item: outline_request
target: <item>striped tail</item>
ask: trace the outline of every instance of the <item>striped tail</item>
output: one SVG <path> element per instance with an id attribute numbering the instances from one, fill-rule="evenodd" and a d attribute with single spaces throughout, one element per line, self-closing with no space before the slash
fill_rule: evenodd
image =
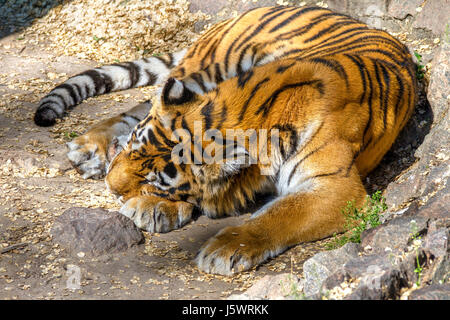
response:
<path id="1" fill-rule="evenodd" d="M 178 64 L 185 54 L 186 50 L 182 50 L 176 53 L 154 56 L 131 62 L 108 65 L 89 70 L 74 76 L 56 87 L 40 101 L 39 107 L 36 111 L 34 119 L 35 123 L 40 126 L 50 126 L 54 124 L 57 118 L 63 118 L 67 111 L 80 103 L 87 98 L 115 91 L 124 90 L 137 87 L 162 84 L 167 78 L 171 69 Z"/>

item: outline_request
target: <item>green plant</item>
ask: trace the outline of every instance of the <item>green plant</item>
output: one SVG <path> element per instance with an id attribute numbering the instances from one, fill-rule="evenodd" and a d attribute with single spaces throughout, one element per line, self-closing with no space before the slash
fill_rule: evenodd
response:
<path id="1" fill-rule="evenodd" d="M 328 249 L 333 249 L 338 248 L 349 242 L 357 243 L 361 243 L 361 235 L 363 231 L 381 225 L 380 216 L 387 208 L 384 197 L 381 195 L 381 191 L 378 191 L 367 197 L 366 200 L 361 208 L 356 208 L 354 201 L 348 201 L 346 207 L 342 208 L 342 213 L 345 217 L 344 234 L 340 235 L 334 234 L 332 242 L 328 244 Z"/>
<path id="2" fill-rule="evenodd" d="M 422 243 L 422 239 L 419 235 L 417 224 L 415 220 L 411 220 L 411 234 L 410 234 L 415 252 L 416 252 L 416 267 L 414 271 L 417 275 L 417 277 L 416 286 L 420 286 L 421 279 L 423 268 L 419 260 L 420 248 Z"/>
<path id="3" fill-rule="evenodd" d="M 75 132 L 64 132 L 64 138 L 67 140 L 72 140 L 74 138 L 79 136 L 79 134 Z"/>
<path id="4" fill-rule="evenodd" d="M 95 35 L 94 34 L 93 39 L 94 41 L 99 42 L 101 40 L 105 40 L 105 38 L 104 37 L 100 37 L 100 38 Z"/>
<path id="5" fill-rule="evenodd" d="M 418 52 L 414 51 L 414 54 L 417 59 L 418 63 L 416 65 L 416 76 L 418 80 L 422 80 L 424 78 L 425 72 L 425 67 L 426 66 L 422 65 L 422 57 Z"/>
<path id="6" fill-rule="evenodd" d="M 305 294 L 301 292 L 303 291 L 298 287 L 297 281 L 293 280 L 292 274 L 291 273 L 288 277 L 288 283 L 284 283 L 281 279 L 279 284 L 282 289 L 283 296 L 287 296 L 295 300 L 305 299 Z"/>

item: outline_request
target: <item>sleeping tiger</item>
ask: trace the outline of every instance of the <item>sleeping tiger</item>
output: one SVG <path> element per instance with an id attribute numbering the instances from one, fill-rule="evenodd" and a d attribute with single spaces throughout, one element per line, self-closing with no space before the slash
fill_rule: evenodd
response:
<path id="1" fill-rule="evenodd" d="M 361 180 L 378 164 L 410 117 L 415 105 L 417 94 L 414 64 L 406 47 L 384 31 L 372 29 L 348 16 L 317 7 L 297 7 L 278 6 L 253 9 L 235 18 L 218 23 L 205 33 L 188 49 L 176 53 L 146 58 L 137 61 L 103 66 L 74 76 L 55 88 L 42 99 L 35 115 L 36 125 L 50 126 L 73 107 L 88 97 L 135 87 L 164 84 L 159 99 L 140 104 L 129 111 L 100 123 L 81 136 L 68 143 L 68 158 L 83 178 L 99 178 L 104 176 L 108 188 L 123 204 L 120 212 L 134 221 L 137 226 L 151 232 L 166 232 L 185 226 L 199 211 L 212 219 L 239 214 L 259 193 L 270 192 L 275 197 L 254 213 L 250 220 L 239 226 L 224 228 L 201 247 L 196 258 L 197 267 L 206 272 L 228 275 L 251 268 L 299 243 L 324 238 L 343 230 L 344 220 L 340 210 L 349 200 L 360 206 L 367 196 Z M 261 129 L 278 132 L 275 140 L 267 135 L 258 137 L 258 144 L 272 150 L 266 162 L 250 153 L 251 138 L 244 132 Z M 211 145 L 233 150 L 223 161 L 208 161 L 202 156 Z M 206 139 L 209 129 L 227 138 Z M 226 134 L 230 130 L 242 132 L 230 140 Z M 173 151 L 180 145 L 184 146 L 175 158 Z M 202 130 L 200 135 L 194 132 L 199 122 Z"/>

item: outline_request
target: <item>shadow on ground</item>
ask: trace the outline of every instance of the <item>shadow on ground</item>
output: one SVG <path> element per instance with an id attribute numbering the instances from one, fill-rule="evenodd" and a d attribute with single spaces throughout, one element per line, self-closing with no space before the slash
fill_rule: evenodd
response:
<path id="1" fill-rule="evenodd" d="M 392 147 L 385 156 L 377 168 L 370 173 L 364 182 L 367 191 L 370 195 L 378 190 L 384 191 L 388 185 L 392 182 L 401 174 L 408 170 L 417 160 L 415 155 L 416 151 L 420 146 L 424 140 L 425 136 L 429 133 L 434 119 L 432 110 L 430 104 L 427 99 L 426 88 L 426 84 L 423 79 L 419 84 L 419 97 L 413 114 L 405 127 L 402 131 Z"/>
<path id="2" fill-rule="evenodd" d="M 0 39 L 9 35 L 23 30 L 27 27 L 31 25 L 33 21 L 45 15 L 54 7 L 64 2 L 66 3 L 71 1 L 63 0 L 0 0 Z"/>

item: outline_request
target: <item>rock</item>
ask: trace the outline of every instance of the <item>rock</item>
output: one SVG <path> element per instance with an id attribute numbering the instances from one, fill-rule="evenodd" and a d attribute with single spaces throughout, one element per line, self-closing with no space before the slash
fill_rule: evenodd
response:
<path id="1" fill-rule="evenodd" d="M 53 240 L 75 254 L 84 253 L 90 254 L 94 256 L 122 251 L 142 242 L 144 239 L 142 233 L 134 224 L 130 219 L 116 212 L 112 212 L 99 208 L 94 209 L 74 207 L 66 210 L 62 215 L 57 218 L 51 231 Z"/>
<path id="2" fill-rule="evenodd" d="M 422 288 L 416 290 L 411 293 L 408 298 L 410 300 L 450 300 L 450 284 L 448 283 L 446 284 L 435 284 Z"/>
<path id="3" fill-rule="evenodd" d="M 383 27 L 384 17 L 386 14 L 386 8 L 387 0 L 363 0 L 359 1 L 343 0 L 327 0 L 328 8 L 329 8 L 335 11 L 347 14 L 362 21 L 366 23 L 372 27 L 379 28 Z"/>
<path id="4" fill-rule="evenodd" d="M 426 252 L 428 252 L 430 256 L 435 257 L 439 257 L 445 255 L 449 249 L 448 242 L 449 244 L 449 232 L 446 228 L 442 228 L 429 233 L 426 237 L 423 248 Z"/>
<path id="5" fill-rule="evenodd" d="M 429 282 L 433 283 L 446 282 L 450 279 L 450 244 L 449 229 L 448 228 L 441 228 L 436 230 L 430 231 L 427 235 L 422 248 L 427 256 L 427 265 L 430 265 L 425 271 L 422 282 L 426 283 Z"/>
<path id="6" fill-rule="evenodd" d="M 414 263 L 415 257 L 413 253 L 406 256 L 401 256 L 397 254 L 386 253 L 359 257 L 352 259 L 334 273 L 324 281 L 321 291 L 326 294 L 332 292 L 343 283 L 352 280 L 356 284 L 352 291 L 342 299 L 357 300 L 392 299 L 397 298 L 402 288 L 409 287 L 414 279 L 414 272 L 409 271 Z"/>
<path id="7" fill-rule="evenodd" d="M 416 8 L 420 6 L 422 4 L 423 0 L 392 0 L 389 4 L 388 11 L 389 15 L 390 15 L 395 18 L 400 19 L 404 19 L 409 15 L 413 16 L 417 13 Z"/>
<path id="8" fill-rule="evenodd" d="M 435 0 L 431 1 L 426 1 L 422 9 L 417 16 L 417 17 L 413 24 L 413 27 L 418 28 L 425 28 L 430 30 L 436 35 L 440 35 L 444 32 L 445 28 L 448 23 L 450 16 L 450 10 L 447 9 L 450 7 L 450 0 Z"/>
<path id="9" fill-rule="evenodd" d="M 450 89 L 450 43 L 444 40 L 439 49 L 437 50 L 433 59 L 433 65 L 435 66 L 432 70 L 427 96 L 434 113 L 435 119 L 439 120 L 443 119 L 446 113 L 448 118 L 449 99 Z M 438 22 L 445 25 L 442 20 Z"/>
<path id="10" fill-rule="evenodd" d="M 428 200 L 421 208 L 420 206 L 420 211 L 422 216 L 432 218 L 438 220 L 444 226 L 450 226 L 450 217 L 449 213 L 450 203 L 450 186 L 447 180 L 446 186 L 438 191 L 430 198 Z"/>
<path id="11" fill-rule="evenodd" d="M 295 275 L 287 273 L 276 275 L 267 275 L 258 281 L 243 294 L 239 294 L 231 295 L 227 300 L 279 300 L 294 299 L 298 298 L 303 289 L 303 281 Z"/>
<path id="12" fill-rule="evenodd" d="M 417 209 L 414 207 L 410 207 L 410 209 L 402 216 L 394 218 L 388 222 L 374 228 L 364 231 L 361 237 L 361 247 L 364 248 L 370 246 L 372 249 L 371 254 L 385 252 L 386 250 L 395 251 L 402 251 L 407 245 L 411 238 L 413 231 L 413 227 L 415 228 L 415 232 L 421 234 L 426 230 L 428 219 L 417 213 Z"/>
<path id="13" fill-rule="evenodd" d="M 341 248 L 334 250 L 321 252 L 315 255 L 306 261 L 303 266 L 304 277 L 305 279 L 304 292 L 307 297 L 314 297 L 318 294 L 320 294 L 320 290 L 323 282 L 339 268 L 351 259 L 358 256 L 358 251 L 359 245 L 352 243 L 348 243 Z"/>
<path id="14" fill-rule="evenodd" d="M 190 12 L 194 12 L 201 11 L 211 16 L 207 23 L 212 24 L 230 18 L 234 18 L 237 14 L 245 12 L 253 8 L 271 6 L 277 5 L 278 0 L 263 0 L 253 1 L 231 0 L 190 0 L 190 4 L 189 8 Z M 206 24 L 206 22 L 198 22 L 195 26 L 195 31 L 200 32 Z M 289 4 L 298 5 L 303 1 L 291 1 L 292 2 Z M 313 4 L 313 1 L 309 0 L 307 4 Z"/>
<path id="15" fill-rule="evenodd" d="M 427 97 L 430 104 L 433 116 L 433 123 L 429 132 L 425 137 L 422 143 L 415 153 L 415 157 L 419 159 L 406 173 L 404 173 L 395 181 L 389 184 L 385 192 L 386 201 L 389 205 L 397 207 L 412 200 L 417 199 L 424 205 L 444 189 L 447 196 L 443 195 L 442 210 L 448 210 L 449 205 L 448 188 L 448 178 L 450 174 L 450 153 L 448 140 L 450 142 L 450 120 L 449 113 L 450 71 L 449 67 L 450 53 L 450 43 L 443 43 L 433 59 L 434 68 L 431 74 Z M 434 214 L 439 214 L 436 210 Z"/>

